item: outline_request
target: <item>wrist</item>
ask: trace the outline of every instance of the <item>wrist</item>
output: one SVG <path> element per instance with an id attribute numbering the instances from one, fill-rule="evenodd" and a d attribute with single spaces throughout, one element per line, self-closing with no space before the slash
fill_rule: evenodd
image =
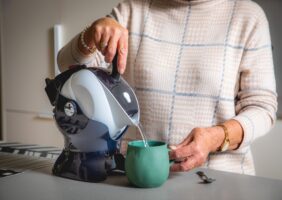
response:
<path id="1" fill-rule="evenodd" d="M 87 27 L 86 29 L 81 32 L 78 42 L 78 47 L 81 52 L 85 55 L 89 55 L 94 53 L 96 51 L 96 47 L 93 39 L 92 28 L 91 27 Z"/>

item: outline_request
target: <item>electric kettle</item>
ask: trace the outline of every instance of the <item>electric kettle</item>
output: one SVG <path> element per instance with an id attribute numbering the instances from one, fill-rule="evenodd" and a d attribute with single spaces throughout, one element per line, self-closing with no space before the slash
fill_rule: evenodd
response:
<path id="1" fill-rule="evenodd" d="M 138 101 L 134 92 L 127 82 L 121 77 L 117 70 L 117 57 L 115 57 L 112 64 L 112 72 L 110 73 L 101 68 L 88 68 L 84 65 L 71 66 L 72 68 L 60 74 L 53 79 L 46 79 L 46 85 L 45 90 L 52 106 L 54 106 L 53 112 L 55 121 L 58 128 L 64 137 L 65 147 L 53 166 L 53 174 L 59 176 L 72 179 L 93 182 L 98 182 L 106 179 L 109 174 L 115 170 L 124 171 L 124 158 L 119 152 L 121 138 L 130 125 L 135 125 L 139 123 L 140 114 Z"/>

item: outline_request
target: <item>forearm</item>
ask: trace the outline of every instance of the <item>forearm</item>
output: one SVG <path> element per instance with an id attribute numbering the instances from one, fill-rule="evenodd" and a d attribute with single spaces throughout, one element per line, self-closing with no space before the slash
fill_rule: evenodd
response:
<path id="1" fill-rule="evenodd" d="M 100 56 L 96 53 L 90 56 L 87 56 L 82 53 L 78 48 L 78 42 L 80 39 L 80 34 L 78 34 L 61 49 L 58 54 L 57 58 L 57 62 L 61 72 L 65 71 L 66 70 L 70 67 L 74 65 L 86 65 L 90 67 L 94 67 L 99 65 L 99 58 Z"/>

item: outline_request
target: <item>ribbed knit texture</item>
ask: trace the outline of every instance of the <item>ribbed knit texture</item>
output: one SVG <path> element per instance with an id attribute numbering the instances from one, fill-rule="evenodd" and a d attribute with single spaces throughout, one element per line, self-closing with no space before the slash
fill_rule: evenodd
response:
<path id="1" fill-rule="evenodd" d="M 141 112 L 141 120 L 148 138 L 166 141 L 170 144 L 179 144 L 194 127 L 209 127 L 223 122 L 230 119 L 234 119 L 241 123 L 244 130 L 244 138 L 239 150 L 210 155 L 205 166 L 214 169 L 247 174 L 255 174 L 250 145 L 255 139 L 267 133 L 274 123 L 277 104 L 271 45 L 267 20 L 263 11 L 258 5 L 248 0 L 196 0 L 192 1 L 178 0 L 136 0 L 123 2 L 113 9 L 111 15 L 129 30 L 129 53 L 125 77 L 135 90 L 140 104 Z M 77 36 L 71 42 L 62 49 L 58 57 L 59 65 L 63 68 L 76 63 L 85 63 L 89 66 L 101 66 L 104 62 L 102 56 L 99 52 L 92 56 L 86 57 L 79 53 L 77 46 Z M 131 128 L 124 138 L 133 139 L 138 136 Z"/>

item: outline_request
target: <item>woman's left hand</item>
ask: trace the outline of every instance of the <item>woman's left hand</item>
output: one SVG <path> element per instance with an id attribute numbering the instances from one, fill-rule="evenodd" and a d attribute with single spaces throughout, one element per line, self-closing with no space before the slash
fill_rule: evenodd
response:
<path id="1" fill-rule="evenodd" d="M 171 150 L 169 154 L 171 160 L 177 161 L 171 166 L 170 171 L 188 171 L 192 169 L 200 166 L 205 163 L 210 152 L 216 151 L 222 143 L 224 139 L 224 132 L 222 128 L 216 126 L 209 128 L 197 128 L 193 129 L 187 138 L 183 142 L 176 146 L 170 146 Z"/>

